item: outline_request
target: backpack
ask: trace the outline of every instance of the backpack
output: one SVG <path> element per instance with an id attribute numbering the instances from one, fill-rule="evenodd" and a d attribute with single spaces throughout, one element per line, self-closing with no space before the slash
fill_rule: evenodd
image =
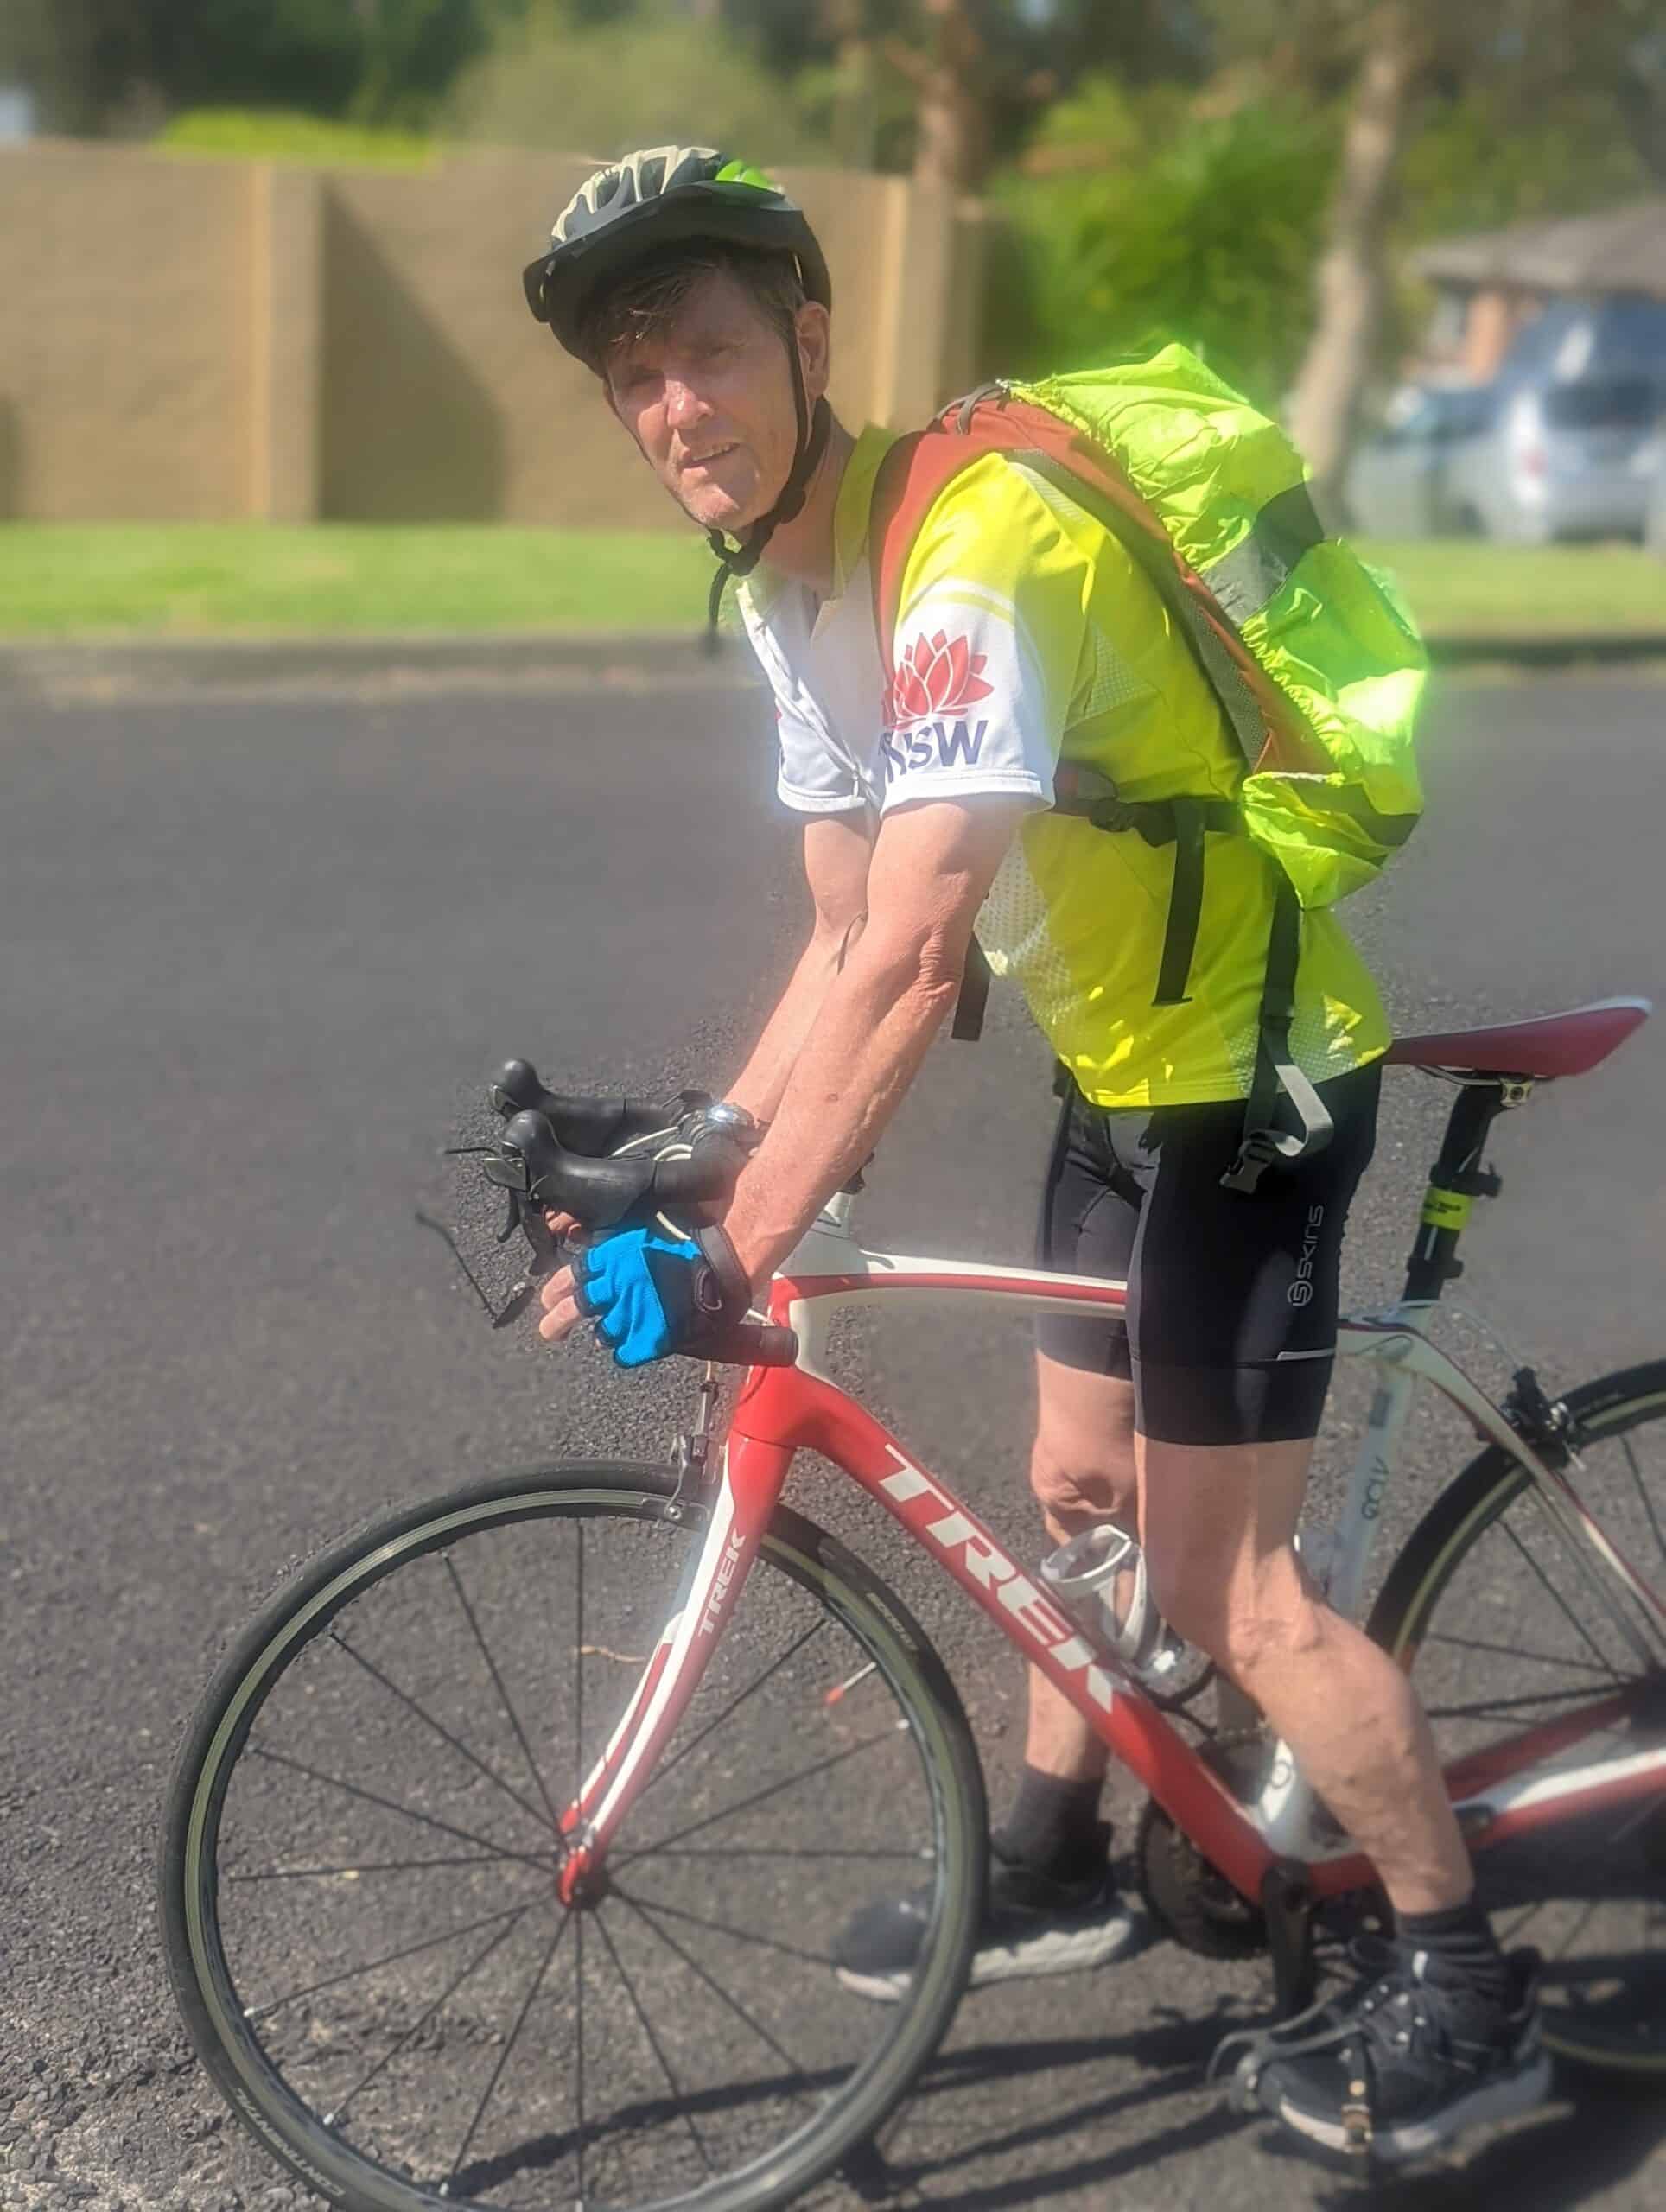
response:
<path id="1" fill-rule="evenodd" d="M 1277 864 L 1275 897 L 1244 1138 L 1224 1186 L 1252 1192 L 1266 1166 L 1319 1151 L 1333 1134 L 1326 1109 L 1289 1050 L 1302 909 L 1324 906 L 1373 880 L 1414 828 L 1422 808 L 1412 734 L 1428 660 L 1409 613 L 1389 582 L 1322 528 L 1308 494 L 1302 461 L 1283 433 L 1181 346 L 1172 343 L 1154 355 L 1028 385 L 999 381 L 982 386 L 889 449 L 874 483 L 869 542 L 876 624 L 885 679 L 893 680 L 896 618 L 907 557 L 930 507 L 957 474 L 994 450 L 1014 455 L 1092 515 L 1133 555 L 1178 621 L 1237 738 L 1248 771 L 1237 798 L 1123 802 L 1109 779 L 1083 763 L 1059 763 L 1053 805 L 1108 831 L 1175 846 L 1175 873 L 1154 1003 L 1182 1004 L 1200 916 L 1206 840 L 1210 835 L 1245 835 Z M 978 1035 L 989 969 L 974 939 L 954 1025 L 957 1037 Z M 1281 1096 L 1293 1110 L 1300 1135 L 1273 1126 Z"/>

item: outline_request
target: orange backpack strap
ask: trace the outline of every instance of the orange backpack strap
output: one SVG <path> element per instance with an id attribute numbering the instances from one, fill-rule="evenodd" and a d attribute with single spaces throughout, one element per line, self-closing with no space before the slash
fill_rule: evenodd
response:
<path id="1" fill-rule="evenodd" d="M 1250 768 L 1324 773 L 1329 764 L 1301 728 L 1298 715 L 1248 648 L 1208 585 L 1179 553 L 1162 523 L 1106 451 L 1046 409 L 1010 398 L 997 383 L 984 386 L 943 410 L 925 429 L 896 441 L 877 472 L 870 507 L 869 555 L 877 635 L 886 682 L 893 681 L 895 629 L 907 559 L 927 514 L 955 476 L 990 452 L 1005 453 L 1047 480 L 1103 524 L 1133 556 L 1173 612 L 1222 702 Z"/>

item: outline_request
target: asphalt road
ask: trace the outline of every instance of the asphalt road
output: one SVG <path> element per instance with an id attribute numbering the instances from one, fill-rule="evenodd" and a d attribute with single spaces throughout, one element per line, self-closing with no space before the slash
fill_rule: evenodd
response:
<path id="1" fill-rule="evenodd" d="M 411 1212 L 463 1087 L 511 1051 L 598 1084 L 722 1077 L 802 923 L 785 830 L 759 791 L 769 760 L 756 696 L 709 684 L 688 695 L 626 671 L 597 685 L 98 692 L 0 700 L 3 1192 L 0 1849 L 0 2207 L 203 2212 L 302 2203 L 228 2120 L 191 2062 L 162 1987 L 149 1876 L 167 1759 L 215 1653 L 284 1566 L 379 1503 L 569 1451 L 657 1455 L 684 1413 L 674 1379 L 618 1382 L 594 1354 L 489 1334 Z M 1666 2194 L 1666 2115 L 1638 2097 L 1583 2091 L 1414 2184 L 1362 2192 L 1271 2151 L 1199 2087 L 1213 2037 L 1257 1997 L 1260 1968 L 1217 1969 L 1165 1946 L 1094 1978 L 980 1994 L 966 2004 L 942 2064 L 887 2143 L 895 2203 L 1163 2212 L 1192 2206 L 1643 2208 Z M 1631 677 L 1453 684 L 1428 725 L 1429 821 L 1383 889 L 1351 910 L 1404 1027 L 1512 1015 L 1622 991 L 1658 995 L 1666 927 L 1666 690 Z M 1465 1299 L 1561 1382 L 1666 1350 L 1665 1020 L 1598 1075 L 1540 1096 L 1497 1143 L 1509 1192 L 1477 1230 Z M 940 1046 L 872 1173 L 868 1230 L 903 1248 L 1024 1255 L 1050 1112 L 1045 1052 L 1009 1004 L 979 1050 Z M 1025 1343 L 1008 1322 L 917 1313 L 852 1348 L 878 1408 L 1024 1549 Z M 998 1796 L 1016 1755 L 1016 1673 L 977 1620 L 811 1469 L 796 1498 L 868 1551 L 928 1621 L 963 1688 Z M 1359 1300 L 1390 1294 L 1440 1103 L 1432 1086 L 1397 1077 L 1350 1252 Z M 1390 1523 L 1402 1532 L 1466 1447 L 1431 1420 Z"/>

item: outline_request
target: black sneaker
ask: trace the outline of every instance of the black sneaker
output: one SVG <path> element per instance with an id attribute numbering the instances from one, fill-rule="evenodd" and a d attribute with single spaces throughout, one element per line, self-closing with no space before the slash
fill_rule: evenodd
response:
<path id="1" fill-rule="evenodd" d="M 1467 1978 L 1403 1942 L 1385 1945 L 1365 1938 L 1354 1948 L 1360 1964 L 1382 1969 L 1345 1999 L 1326 2003 L 1278 2027 L 1227 2037 L 1211 2060 L 1211 2075 L 1232 2063 L 1232 2101 L 1243 2112 L 1265 2111 L 1300 2136 L 1326 2150 L 1392 2165 L 1422 2158 L 1473 2126 L 1509 2118 L 1540 2104 L 1548 2093 L 1552 2068 L 1540 2037 L 1536 1995 L 1538 1955 L 1525 1950 L 1510 1955 L 1511 1992 L 1504 2001 L 1477 1991 Z"/>
<path id="2" fill-rule="evenodd" d="M 1072 1882 L 1056 1881 L 1002 1856 L 999 1841 L 992 1839 L 989 1891 L 970 1978 L 972 1986 L 1026 1977 L 1069 1974 L 1103 1965 L 1129 1948 L 1137 1929 L 1135 1916 L 1120 1900 L 1108 1864 L 1102 1861 L 1090 1877 Z M 895 2002 L 906 1993 L 924 1936 L 931 1892 L 924 1890 L 902 1897 L 880 1900 L 860 1910 L 847 1923 L 835 1944 L 836 1976 L 847 1989 L 880 2002 Z"/>

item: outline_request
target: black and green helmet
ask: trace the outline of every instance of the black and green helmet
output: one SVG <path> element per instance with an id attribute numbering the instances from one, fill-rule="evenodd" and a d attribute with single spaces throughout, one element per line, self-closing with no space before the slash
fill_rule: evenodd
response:
<path id="1" fill-rule="evenodd" d="M 523 272 L 530 310 L 569 352 L 583 359 L 577 336 L 592 306 L 634 263 L 681 243 L 714 242 L 794 257 L 806 298 L 830 309 L 832 292 L 824 256 L 801 209 L 765 175 L 747 162 L 710 148 L 666 146 L 636 151 L 593 174 L 556 219 L 549 248 Z M 720 563 L 710 596 L 709 635 L 715 639 L 722 590 L 729 576 L 750 574 L 775 529 L 798 515 L 827 447 L 831 419 L 824 397 L 811 407 L 796 344 L 786 345 L 798 423 L 794 463 L 773 507 L 747 528 L 743 542 L 732 548 L 721 531 L 708 530 L 708 540 Z"/>
<path id="2" fill-rule="evenodd" d="M 523 272 L 528 305 L 569 352 L 578 353 L 577 334 L 592 302 L 633 263 L 673 245 L 709 240 L 795 257 L 806 297 L 830 308 L 830 286 L 824 257 L 801 209 L 757 168 L 710 148 L 666 146 L 635 151 L 590 176 L 553 225 L 550 247 Z"/>

